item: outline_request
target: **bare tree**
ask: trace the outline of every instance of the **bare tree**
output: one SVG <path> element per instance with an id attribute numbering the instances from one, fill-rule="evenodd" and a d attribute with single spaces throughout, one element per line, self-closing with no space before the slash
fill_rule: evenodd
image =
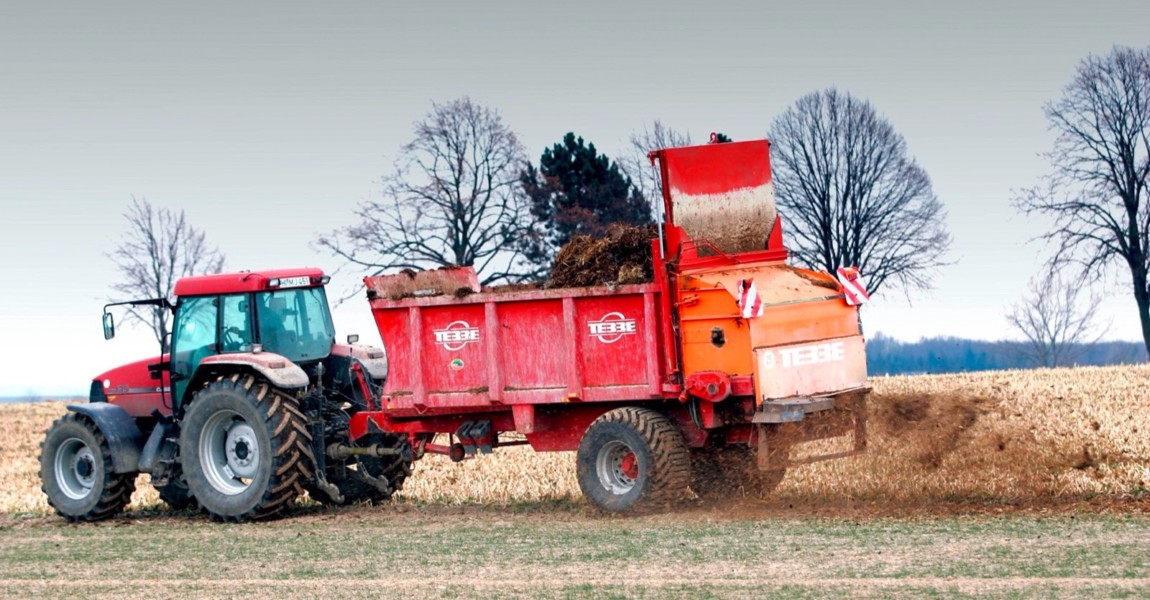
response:
<path id="1" fill-rule="evenodd" d="M 692 143 L 689 133 L 680 133 L 664 125 L 660 120 L 656 119 L 649 129 L 645 124 L 642 132 L 633 132 L 630 137 L 630 147 L 628 152 L 618 161 L 635 186 L 647 199 L 653 208 L 661 206 L 663 201 L 662 180 L 658 172 L 652 165 L 648 155 L 651 151 L 675 147 L 688 146 Z"/>
<path id="2" fill-rule="evenodd" d="M 1105 57 L 1089 56 L 1081 62 L 1059 101 L 1046 104 L 1045 111 L 1050 128 L 1058 134 L 1052 151 L 1045 155 L 1053 169 L 1037 186 L 1019 193 L 1014 204 L 1027 215 L 1037 214 L 1052 217 L 1055 225 L 1043 238 L 1056 247 L 1052 262 L 1076 261 L 1086 279 L 1102 278 L 1109 266 L 1122 263 L 1128 268 L 1141 323 L 1141 333 L 1146 349 L 1150 352 L 1150 202 L 1147 191 L 1150 168 L 1150 47 L 1139 49 L 1116 47 Z"/>
<path id="3" fill-rule="evenodd" d="M 1023 334 L 1026 341 L 1021 351 L 1025 359 L 1039 367 L 1052 367 L 1072 364 L 1101 339 L 1105 331 L 1093 335 L 1099 298 L 1090 292 L 1084 300 L 1082 296 L 1084 289 L 1079 282 L 1068 281 L 1059 270 L 1048 268 L 1042 275 L 1031 279 L 1027 296 L 1012 306 L 1006 317 L 1008 322 Z"/>
<path id="4" fill-rule="evenodd" d="M 443 104 L 434 103 L 431 112 L 415 124 L 415 137 L 403 147 L 393 173 L 385 177 L 382 198 L 363 203 L 354 212 L 357 222 L 317 239 L 318 246 L 376 275 L 390 269 L 420 269 L 449 265 L 474 266 L 484 284 L 502 281 L 517 281 L 522 270 L 521 259 L 514 242 L 531 220 L 527 200 L 518 183 L 519 174 L 527 163 L 524 148 L 497 111 L 473 103 L 468 97 Z"/>
<path id="5" fill-rule="evenodd" d="M 218 272 L 223 268 L 225 257 L 217 248 L 207 246 L 204 233 L 189 224 L 183 211 L 175 212 L 165 208 L 155 209 L 146 198 L 133 197 L 128 210 L 124 215 L 129 225 L 125 238 L 117 249 L 109 255 L 116 265 L 123 280 L 111 286 L 115 291 L 128 299 L 169 298 L 176 280 L 186 276 Z M 170 311 L 165 307 L 127 307 L 126 312 L 130 320 L 137 321 L 151 328 L 161 346 L 166 348 L 167 338 L 170 328 Z"/>
<path id="6" fill-rule="evenodd" d="M 868 102 L 831 89 L 803 96 L 772 123 L 768 136 L 772 143 L 772 165 L 779 208 L 794 256 L 800 263 L 832 272 L 842 266 L 858 266 L 872 294 L 889 282 L 906 290 L 929 287 L 933 270 L 942 265 L 951 240 L 945 226 L 945 211 L 933 192 L 928 174 L 908 156 L 904 138 Z"/>

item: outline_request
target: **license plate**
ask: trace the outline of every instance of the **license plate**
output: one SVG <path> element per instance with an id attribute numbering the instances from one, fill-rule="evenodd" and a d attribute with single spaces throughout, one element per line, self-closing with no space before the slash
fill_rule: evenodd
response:
<path id="1" fill-rule="evenodd" d="M 310 285 L 310 278 L 307 276 L 300 276 L 298 277 L 289 277 L 280 279 L 280 288 L 287 288 L 304 287 Z"/>

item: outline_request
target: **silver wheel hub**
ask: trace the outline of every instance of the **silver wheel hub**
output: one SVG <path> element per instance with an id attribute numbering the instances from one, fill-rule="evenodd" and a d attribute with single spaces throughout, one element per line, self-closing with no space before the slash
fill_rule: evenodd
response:
<path id="1" fill-rule="evenodd" d="M 207 480 L 215 490 L 227 495 L 237 495 L 247 490 L 258 473 L 261 459 L 258 439 L 255 430 L 237 413 L 225 410 L 216 413 L 209 418 L 203 429 L 199 445 L 200 462 Z"/>
<path id="2" fill-rule="evenodd" d="M 634 488 L 638 474 L 638 469 L 634 452 L 625 443 L 618 441 L 611 441 L 604 445 L 599 451 L 596 458 L 596 473 L 601 484 L 615 495 L 622 495 L 628 493 Z"/>
<path id="3" fill-rule="evenodd" d="M 250 478 L 254 476 L 259 464 L 259 454 L 254 430 L 247 424 L 238 422 L 228 431 L 225 443 L 228 465 L 237 477 Z"/>
<path id="4" fill-rule="evenodd" d="M 54 466 L 56 480 L 62 492 L 71 499 L 82 500 L 90 495 L 96 483 L 96 464 L 95 455 L 85 442 L 77 438 L 68 438 L 60 447 L 55 457 Z"/>

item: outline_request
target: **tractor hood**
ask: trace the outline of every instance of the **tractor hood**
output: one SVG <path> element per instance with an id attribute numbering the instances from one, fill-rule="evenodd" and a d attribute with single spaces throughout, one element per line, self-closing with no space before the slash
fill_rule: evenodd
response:
<path id="1" fill-rule="evenodd" d="M 106 402 L 121 406 L 132 416 L 141 417 L 150 415 L 153 410 L 159 410 L 163 415 L 171 414 L 171 409 L 165 405 L 165 395 L 168 391 L 169 375 L 167 371 L 158 372 L 149 369 L 149 366 L 156 365 L 168 360 L 168 354 L 141 360 L 117 367 L 98 375 L 93 379 L 90 396 L 91 402 Z"/>

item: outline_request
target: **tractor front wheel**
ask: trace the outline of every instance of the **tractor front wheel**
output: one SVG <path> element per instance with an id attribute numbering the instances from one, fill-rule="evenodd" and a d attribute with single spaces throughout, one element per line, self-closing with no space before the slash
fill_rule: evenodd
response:
<path id="1" fill-rule="evenodd" d="M 593 422 L 584 435 L 577 452 L 577 478 L 582 492 L 593 505 L 606 511 L 634 511 L 650 509 L 679 500 L 687 489 L 690 476 L 689 454 L 679 430 L 668 418 L 653 410 L 634 407 L 624 407 L 606 413 Z"/>
<path id="2" fill-rule="evenodd" d="M 135 487 L 136 473 L 120 474 L 114 472 L 108 444 L 102 433 L 88 418 L 69 413 L 57 420 L 49 429 L 41 445 L 40 472 L 43 492 L 56 512 L 70 521 L 95 521 L 110 517 L 122 511 L 129 502 Z"/>
<path id="3" fill-rule="evenodd" d="M 183 470 L 190 492 L 205 510 L 215 519 L 236 521 L 264 519 L 279 515 L 304 489 L 304 484 L 311 479 L 314 462 L 305 418 L 298 408 L 294 399 L 265 381 L 249 375 L 235 375 L 213 382 L 194 395 L 181 427 L 180 451 Z"/>

